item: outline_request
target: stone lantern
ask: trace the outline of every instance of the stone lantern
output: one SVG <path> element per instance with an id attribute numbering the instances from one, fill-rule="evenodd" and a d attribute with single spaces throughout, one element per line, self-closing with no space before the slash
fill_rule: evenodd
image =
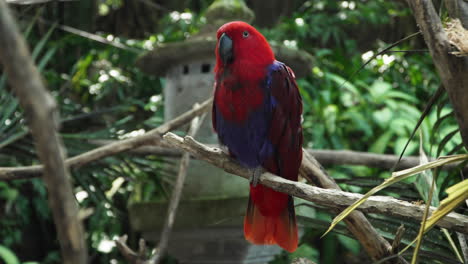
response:
<path id="1" fill-rule="evenodd" d="M 246 208 L 248 195 L 248 182 L 240 177 L 230 175 L 221 170 L 201 161 L 192 160 L 186 180 L 173 231 L 169 243 L 169 253 L 183 263 L 266 263 L 272 259 L 274 255 L 280 252 L 280 248 L 276 246 L 255 246 L 245 241 L 243 235 L 243 217 Z M 216 36 L 217 28 L 228 21 L 239 20 L 252 22 L 254 15 L 242 0 L 215 0 L 206 12 L 207 23 L 200 32 L 184 41 L 161 45 L 138 59 L 137 64 L 139 68 L 150 74 L 165 78 L 164 97 L 165 121 L 170 120 L 184 112 L 191 109 L 194 103 L 204 101 L 213 94 Z M 167 201 L 134 203 L 129 208 L 131 225 L 134 230 L 142 232 L 144 239 L 151 241 L 157 241 L 166 216 Z M 286 63 L 294 70 L 298 78 L 305 76 L 311 69 L 312 59 L 310 55 L 303 51 L 292 49 L 283 46 L 271 45 L 278 60 Z M 203 143 L 216 144 L 217 140 L 211 126 L 211 116 L 207 116 L 196 138 Z"/>

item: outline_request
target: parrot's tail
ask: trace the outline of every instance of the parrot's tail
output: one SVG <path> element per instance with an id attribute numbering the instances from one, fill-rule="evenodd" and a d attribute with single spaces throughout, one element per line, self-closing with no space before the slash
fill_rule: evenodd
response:
<path id="1" fill-rule="evenodd" d="M 251 187 L 251 192 L 246 215 L 244 219 L 244 234 L 246 239 L 252 243 L 257 244 L 276 244 L 290 252 L 297 250 L 298 240 L 298 234 L 293 200 L 291 196 L 281 193 L 275 191 L 261 185 L 255 187 Z"/>

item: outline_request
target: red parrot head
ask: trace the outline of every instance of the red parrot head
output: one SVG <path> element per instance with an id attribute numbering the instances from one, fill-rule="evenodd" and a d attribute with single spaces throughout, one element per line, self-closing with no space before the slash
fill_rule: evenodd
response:
<path id="1" fill-rule="evenodd" d="M 225 24 L 218 29 L 217 34 L 218 43 L 216 47 L 216 66 L 215 71 L 218 72 L 222 68 L 249 68 L 250 65 L 256 67 L 269 65 L 273 63 L 275 59 L 272 51 L 265 37 L 252 26 L 244 22 L 238 21 L 234 21 Z"/>

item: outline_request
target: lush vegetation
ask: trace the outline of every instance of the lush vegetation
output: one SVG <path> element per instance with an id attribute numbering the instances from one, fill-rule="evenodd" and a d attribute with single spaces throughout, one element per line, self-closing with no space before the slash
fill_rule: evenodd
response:
<path id="1" fill-rule="evenodd" d="M 376 56 L 366 66 L 361 67 L 381 49 L 417 31 L 408 9 L 398 1 L 325 1 L 294 1 L 293 13 L 280 19 L 275 26 L 260 29 L 269 40 L 307 51 L 315 57 L 314 65 L 308 77 L 298 80 L 304 104 L 305 146 L 318 149 L 346 149 L 400 155 L 422 113 L 426 103 L 440 84 L 420 35 L 410 39 L 387 52 Z M 40 17 L 52 20 L 60 17 L 42 6 L 15 8 L 20 25 L 32 49 L 34 58 L 49 88 L 59 104 L 61 116 L 61 134 L 70 157 L 96 147 L 100 140 L 114 140 L 137 135 L 157 126 L 163 122 L 162 88 L 165 80 L 142 73 L 135 65 L 135 58 L 160 43 L 180 41 L 198 32 L 205 22 L 204 13 L 211 1 L 199 1 L 181 11 L 159 10 L 154 32 L 137 32 L 138 40 L 131 35 L 118 35 L 118 30 L 93 32 L 118 45 L 110 45 L 61 30 L 56 24 L 44 24 Z M 112 259 L 124 263 L 122 257 L 110 241 L 117 236 L 131 232 L 128 222 L 127 206 L 130 202 L 145 201 L 168 196 L 175 173 L 163 167 L 164 158 L 153 155 L 138 156 L 122 154 L 102 160 L 72 171 L 76 197 L 84 214 L 90 255 L 93 263 L 109 263 Z M 15 255 L 22 261 L 33 261 L 39 263 L 59 263 L 60 258 L 45 187 L 39 178 L 0 183 L 0 259 L 14 264 Z M 289 263 L 293 257 L 302 256 L 321 263 L 358 263 L 364 256 L 358 243 L 342 228 L 324 238 L 320 239 L 332 217 L 324 207 L 306 204 L 307 214 L 300 216 L 300 221 L 306 228 L 299 250 L 291 255 L 283 253 L 273 263 Z M 0 167 L 24 166 L 38 163 L 22 111 L 2 75 L 0 81 Z M 438 103 L 423 122 L 419 131 L 404 154 L 435 156 L 461 152 L 461 140 L 447 98 L 439 98 Z M 364 193 L 390 175 L 388 170 L 346 165 L 326 168 L 345 190 Z M 427 200 L 428 181 L 419 179 L 425 175 L 386 189 L 384 193 L 402 199 Z M 440 256 L 456 259 L 453 249 L 439 230 L 428 233 L 424 249 L 437 248 Z M 372 222 L 386 238 L 391 239 L 402 220 L 371 215 Z M 459 173 L 445 171 L 438 174 L 435 204 L 445 196 L 444 189 L 461 180 Z M 126 8 L 123 1 L 99 1 L 96 24 Z M 417 232 L 419 223 L 405 222 L 407 230 L 404 242 L 412 240 Z M 137 233 L 130 244 L 136 245 Z M 427 251 L 428 258 L 436 258 Z"/>

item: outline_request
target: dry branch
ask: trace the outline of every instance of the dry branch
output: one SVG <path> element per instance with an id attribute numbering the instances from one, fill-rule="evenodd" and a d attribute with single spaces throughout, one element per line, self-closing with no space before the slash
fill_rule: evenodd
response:
<path id="1" fill-rule="evenodd" d="M 391 249 L 391 245 L 377 232 L 366 218 L 362 212 L 358 211 L 353 211 L 344 221 L 348 228 L 361 244 L 372 259 L 377 260 L 382 259 L 390 255 Z M 311 182 L 320 187 L 330 189 L 341 190 L 334 180 L 330 177 L 328 175 L 320 164 L 311 155 L 304 151 L 302 165 L 300 170 L 300 174 Z M 397 264 L 398 260 L 391 260 Z M 384 262 L 389 263 L 390 261 Z"/>
<path id="2" fill-rule="evenodd" d="M 166 219 L 163 228 L 160 241 L 158 245 L 155 249 L 155 255 L 149 259 L 148 264 L 159 264 L 167 249 L 170 234 L 172 230 L 175 220 L 177 210 L 178 206 L 181 196 L 189 164 L 190 158 L 190 154 L 186 151 L 182 156 L 179 167 L 179 170 L 174 188 L 171 195 L 171 199 L 169 203 Z M 195 136 L 204 120 L 206 113 L 200 117 L 196 117 L 192 120 L 190 128 L 187 134 L 192 137 Z"/>
<path id="3" fill-rule="evenodd" d="M 144 239 L 140 239 L 139 244 L 139 253 L 137 253 L 126 245 L 127 235 L 124 235 L 118 238 L 115 242 L 119 251 L 130 264 L 158 264 L 166 252 L 170 234 L 175 220 L 176 213 L 181 196 L 190 159 L 190 154 L 187 152 L 182 155 L 179 167 L 179 171 L 168 208 L 165 222 L 159 243 L 153 250 L 153 255 L 148 260 L 145 255 L 146 248 Z M 206 113 L 201 116 L 202 117 L 195 116 L 192 121 L 187 135 L 195 136 L 203 122 L 206 115 Z M 195 104 L 194 109 L 195 109 L 200 105 Z"/>
<path id="4" fill-rule="evenodd" d="M 356 151 L 344 150 L 308 149 L 308 153 L 318 160 L 323 166 L 344 165 L 359 165 L 376 168 L 387 169 L 391 169 L 398 159 L 396 155 L 369 153 Z M 142 155 L 158 155 L 168 157 L 180 157 L 183 153 L 179 150 L 165 146 L 163 141 L 155 140 L 134 149 L 130 148 L 121 152 L 129 151 L 133 154 Z M 37 165 L 35 166 L 13 167 L 0 167 L 0 180 L 8 181 L 12 180 L 32 178 L 41 176 L 43 166 Z M 402 158 L 396 169 L 406 169 L 419 165 L 419 158 L 412 156 Z M 86 164 L 111 155 L 119 154 L 120 151 L 107 155 L 95 156 L 96 160 L 87 158 L 87 160 L 74 163 L 70 159 L 65 160 L 70 167 L 82 166 Z M 122 140 L 118 141 L 112 140 L 92 140 L 90 143 L 100 146 L 99 149 L 110 144 L 115 144 L 112 146 L 119 146 L 116 144 L 127 144 L 127 140 Z M 454 169 L 458 164 L 451 164 L 443 167 L 443 169 Z M 140 140 L 139 137 L 135 137 L 136 140 Z M 91 152 L 85 152 L 83 156 Z M 209 145 L 213 147 L 215 145 Z"/>
<path id="5" fill-rule="evenodd" d="M 66 165 L 73 168 L 77 168 L 97 160 L 131 150 L 146 145 L 157 145 L 161 140 L 161 135 L 186 124 L 191 121 L 194 117 L 199 115 L 209 110 L 212 102 L 212 97 L 202 103 L 197 107 L 184 113 L 172 120 L 167 122 L 160 126 L 140 136 L 118 141 L 92 150 L 68 159 L 66 161 Z M 41 176 L 43 168 L 42 165 L 34 165 L 36 166 L 14 167 L 8 167 L 0 168 L 0 180 L 11 180 L 24 179 Z"/>
<path id="6" fill-rule="evenodd" d="M 385 154 L 380 154 L 356 151 L 346 150 L 311 149 L 306 150 L 324 166 L 343 165 L 359 165 L 373 168 L 392 169 L 400 157 L 395 155 Z M 158 155 L 168 157 L 179 157 L 183 154 L 180 150 L 159 146 L 144 146 L 131 150 L 131 154 L 146 155 Z M 399 170 L 414 167 L 420 164 L 419 157 L 413 156 L 403 157 L 396 168 Z M 105 145 L 115 142 L 111 140 L 93 140 L 89 142 L 98 145 Z M 445 166 L 446 169 L 451 169 L 457 166 L 456 165 Z M 211 147 L 215 147 L 215 145 L 208 145 Z"/>
<path id="7" fill-rule="evenodd" d="M 60 244 L 63 263 L 83 264 L 87 262 L 87 248 L 84 242 L 83 229 L 78 216 L 78 207 L 73 196 L 68 169 L 65 164 L 63 158 L 65 156 L 62 144 L 57 132 L 57 126 L 58 114 L 55 102 L 43 85 L 40 74 L 34 65 L 24 40 L 20 34 L 12 18 L 4 1 L 0 0 L 0 60 L 3 64 L 9 83 L 18 97 L 20 104 L 24 108 L 35 143 L 39 158 L 44 165 L 44 180 L 48 190 L 48 202 L 52 212 Z"/>
<path id="8" fill-rule="evenodd" d="M 140 246 L 139 253 L 134 252 L 131 248 L 128 247 L 126 243 L 128 238 L 128 235 L 124 235 L 115 240 L 116 246 L 121 254 L 122 254 L 129 264 L 144 264 L 146 260 L 145 261 L 146 258 L 144 254 L 145 245 L 145 241 L 141 238 L 139 244 Z"/>
<path id="9" fill-rule="evenodd" d="M 336 209 L 342 209 L 350 205 L 363 196 L 362 194 L 351 193 L 333 189 L 325 189 L 298 182 L 290 181 L 270 173 L 264 173 L 260 179 L 261 183 L 276 190 L 290 194 L 329 208 Z M 213 148 L 202 144 L 187 136 L 183 138 L 172 133 L 168 133 L 163 137 L 167 143 L 175 147 L 183 150 L 198 158 L 222 169 L 230 173 L 249 179 L 251 172 L 237 163 L 227 155 L 220 149 L 215 147 Z M 361 212 L 376 213 L 396 217 L 412 220 L 419 222 L 423 214 L 425 207 L 424 205 L 419 205 L 386 196 L 371 196 L 364 204 L 359 207 Z M 438 226 L 463 233 L 468 235 L 468 217 L 457 213 L 450 213 L 439 222 L 437 224 Z M 435 207 L 431 207 L 431 211 L 435 210 Z"/>

